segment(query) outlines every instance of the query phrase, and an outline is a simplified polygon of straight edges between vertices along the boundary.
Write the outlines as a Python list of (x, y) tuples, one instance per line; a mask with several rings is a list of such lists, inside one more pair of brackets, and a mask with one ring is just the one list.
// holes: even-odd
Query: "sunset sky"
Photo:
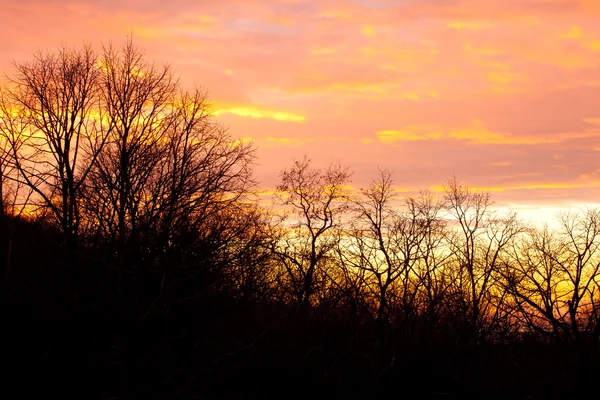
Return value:
[(61, 44), (78, 47), (86, 41), (99, 48), (102, 43), (121, 44), (132, 34), (134, 43), (158, 64), (170, 63), (185, 87), (196, 85), (207, 90), (217, 116), (236, 137), (253, 139), (258, 148), (257, 177), (265, 190), (276, 185), (280, 169), (306, 154), (319, 166), (336, 160), (354, 169), (353, 186), (366, 186), (380, 167), (392, 170), (399, 190), (409, 193), (418, 189), (438, 190), (453, 173), (465, 185), (490, 190), (494, 202), (528, 212), (535, 207), (565, 207), (597, 202), (600, 195), (600, 0), (247, 0), (91, 1), (51, 0), (2, 0), (1, 12), (0, 72), (11, 74), (11, 60), (27, 61), (37, 49), (54, 49)]

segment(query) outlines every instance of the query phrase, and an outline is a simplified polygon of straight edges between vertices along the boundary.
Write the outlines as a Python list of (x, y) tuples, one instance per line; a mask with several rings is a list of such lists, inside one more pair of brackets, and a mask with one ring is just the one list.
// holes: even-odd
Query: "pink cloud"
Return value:
[[(254, 138), (259, 148), (258, 176), (266, 187), (275, 185), (279, 170), (305, 153), (325, 164), (335, 159), (354, 167), (356, 184), (367, 183), (380, 165), (396, 171), (398, 185), (417, 188), (439, 186), (453, 173), (467, 184), (492, 188), (502, 203), (591, 201), (597, 196), (599, 127), (588, 121), (600, 118), (600, 7), (595, 0), (410, 0), (400, 1), (325, 0), (230, 0), (202, 2), (188, 0), (158, 1), (26, 1), (8, 0), (3, 3), (2, 43), (0, 47), (0, 71), (11, 74), (10, 60), (27, 60), (36, 49), (52, 49), (63, 43), (76, 46), (88, 41), (98, 46), (109, 41), (119, 44), (129, 35), (157, 63), (170, 63), (185, 86), (198, 85), (207, 90), (220, 119), (237, 137)], [(411, 127), (426, 140), (407, 135), (385, 142), (378, 139), (377, 132), (400, 130)], [(487, 130), (475, 130), (471, 122), (479, 120)]]

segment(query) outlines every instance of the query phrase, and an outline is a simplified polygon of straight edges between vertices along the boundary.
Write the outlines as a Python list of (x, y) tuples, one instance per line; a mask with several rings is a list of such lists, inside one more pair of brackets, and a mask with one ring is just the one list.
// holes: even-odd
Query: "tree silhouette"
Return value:
[[(293, 165), (281, 171), (281, 181), (277, 189), (283, 194), (279, 197), (279, 204), (291, 210), (288, 227), (283, 228), (283, 234), (273, 250), (283, 265), (294, 300), (299, 307), (306, 308), (311, 304), (311, 299), (319, 284), (323, 284), (324, 276), (319, 269), (326, 256), (332, 252), (337, 236), (328, 234), (341, 222), (342, 214), (347, 208), (347, 188), (351, 175), (347, 168), (333, 163), (327, 169), (313, 168), (310, 160), (305, 156), (302, 160), (294, 161)], [(284, 223), (288, 216), (284, 216)]]
[(168, 67), (159, 68), (145, 62), (142, 52), (129, 41), (120, 51), (110, 44), (98, 60), (103, 73), (99, 83), (103, 109), (110, 133), (106, 144), (92, 170), (92, 182), (86, 196), (89, 205), (87, 208), (94, 217), (91, 224), (105, 237), (114, 238), (117, 244), (117, 264), (119, 269), (123, 268), (127, 250), (140, 248), (136, 242), (147, 196), (146, 188), (156, 170), (156, 165), (164, 156), (164, 147), (160, 145), (167, 137), (171, 121), (171, 104), (177, 88), (177, 83)]
[(95, 55), (89, 46), (84, 46), (80, 51), (62, 47), (55, 53), (38, 52), (32, 62), (15, 63), (16, 72), (1, 92), (0, 109), (0, 135), (10, 146), (8, 162), (17, 173), (11, 178), (20, 184), (26, 185), (38, 195), (35, 205), (50, 211), (57, 222), (67, 242), (71, 246), (77, 241), (81, 219), (81, 190), (92, 167), (106, 139), (108, 130), (102, 126), (102, 112), (99, 107), (98, 84), (100, 73)]
[(547, 226), (541, 230), (533, 230), (515, 246), (515, 251), (505, 270), (507, 287), (519, 307), (519, 314), (523, 328), (557, 340), (571, 342), (579, 345), (588, 341), (598, 341), (598, 298), (600, 263), (600, 213), (596, 210), (587, 210), (582, 213), (564, 213), (559, 216), (560, 227), (551, 232)]
[[(180, 279), (201, 265), (199, 254), (204, 254), (204, 263), (218, 258), (214, 254), (232, 252), (224, 248), (225, 239), (250, 229), (250, 221), (258, 221), (256, 208), (242, 205), (254, 201), (252, 191), (256, 185), (253, 174), (254, 149), (252, 143), (235, 140), (228, 131), (212, 118), (210, 107), (202, 90), (184, 91), (168, 66), (158, 67), (146, 61), (142, 52), (129, 40), (121, 49), (109, 44), (98, 57), (89, 45), (78, 50), (61, 47), (54, 53), (37, 53), (33, 62), (16, 63), (17, 72), (2, 89), (0, 101), (0, 128), (2, 148), (0, 162), (4, 213), (8, 195), (33, 208), (34, 215), (52, 215), (62, 233), (67, 249), (90, 247), (96, 250), (95, 256), (116, 271), (118, 293), (123, 293), (124, 273), (128, 282), (161, 282), (158, 292), (162, 293), (171, 279)], [(29, 196), (23, 186), (34, 192), (37, 196)], [(159, 296), (151, 295), (153, 305)], [(244, 215), (248, 217), (244, 224), (240, 218)]]
[(350, 272), (361, 276), (368, 291), (367, 297), (374, 306), (373, 318), (377, 326), (380, 346), (385, 349), (393, 335), (401, 329), (411, 332), (421, 310), (422, 291), (429, 295), (432, 307), (443, 289), (433, 284), (432, 277), (440, 273), (440, 264), (443, 257), (438, 246), (444, 236), (443, 223), (439, 215), (441, 204), (434, 202), (432, 198), (425, 193), (418, 197), (409, 197), (402, 201), (394, 195), (392, 175), (389, 171), (383, 170), (367, 189), (362, 189), (360, 195), (354, 202), (354, 217), (346, 243), (340, 254), (343, 264)]
[(454, 256), (453, 289), (457, 314), (465, 317), (459, 330), (467, 341), (474, 342), (486, 339), (500, 329), (513, 327), (510, 323), (510, 314), (505, 307), (507, 300), (506, 291), (503, 286), (500, 268), (507, 255), (507, 250), (522, 231), (523, 227), (512, 212), (505, 216), (499, 215), (490, 208), (492, 204), (488, 193), (472, 190), (459, 184), (455, 178), (449, 181), (445, 191), (446, 208), (457, 226), (448, 244)]

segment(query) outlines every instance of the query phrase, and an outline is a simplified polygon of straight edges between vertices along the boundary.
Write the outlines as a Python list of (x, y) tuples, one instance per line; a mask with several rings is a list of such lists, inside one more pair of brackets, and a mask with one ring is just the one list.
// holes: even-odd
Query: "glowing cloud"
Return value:
[[(587, 188), (600, 187), (600, 181), (592, 181), (594, 182), (576, 183), (534, 183), (522, 185), (492, 186), (472, 186), (469, 188), (476, 191), (491, 192), (503, 192), (512, 191), (535, 190), (561, 190), (568, 189)], [(434, 192), (445, 192), (445, 185), (434, 185), (427, 188)]]
[(455, 21), (447, 24), (447, 27), (460, 31), (464, 30), (471, 31), (478, 31), (485, 28), (489, 27), (491, 23), (484, 21)]
[(463, 140), (467, 140), (473, 143), (478, 144), (533, 144), (546, 143), (550, 140), (544, 138), (540, 139), (536, 138), (516, 137), (512, 137), (505, 134), (490, 131), (480, 120), (474, 120), (469, 128), (453, 130), (448, 133), (448, 137)]
[(250, 106), (233, 106), (235, 107), (218, 108), (212, 113), (216, 116), (223, 114), (229, 114), (256, 119), (270, 119), (283, 122), (289, 122), (302, 123), (306, 121), (306, 117), (302, 115), (296, 114), (291, 112), (283, 111), (268, 110)]
[(266, 138), (266, 142), (271, 143), (269, 144), (284, 145), (299, 145), (301, 144), (314, 142), (314, 139), (310, 138), (304, 138), (282, 137), (271, 137), (271, 136)]
[(596, 125), (600, 126), (600, 118), (584, 118), (583, 121), (587, 123), (592, 125)]
[(578, 39), (582, 37), (583, 33), (582, 29), (578, 26), (573, 26), (569, 28), (569, 30), (561, 35), (562, 38), (571, 39)]
[(364, 26), (361, 30), (361, 33), (365, 36), (370, 37), (374, 35), (374, 31), (375, 31), (373, 26), (367, 25), (368, 26)]
[(433, 128), (427, 127), (410, 126), (400, 130), (387, 130), (377, 131), (376, 134), (380, 141), (387, 144), (399, 141), (411, 141), (430, 140), (442, 138), (442, 134), (434, 131)]
[[(3, 0), (1, 32), (11, 39), (0, 43), (0, 75), (14, 73), (10, 60), (29, 61), (37, 49), (54, 49), (63, 42), (73, 47), (89, 41), (98, 50), (110, 41), (119, 46), (129, 35), (155, 65), (168, 64), (187, 89), (199, 86), (207, 90), (216, 115), (236, 137), (255, 138), (260, 158), (256, 176), (266, 187), (275, 186), (278, 171), (302, 151), (325, 164), (336, 159), (356, 170), (357, 186), (368, 184), (375, 165), (400, 172), (405, 187), (427, 187), (441, 183), (451, 172), (474, 187), (514, 188), (497, 193), (506, 203), (575, 201), (600, 199), (600, 188), (590, 183), (600, 180), (598, 159), (600, 132), (598, 91), (600, 87), (600, 7), (597, 0), (438, 0), (382, 1), (226, 0), (210, 2), (178, 0), (172, 8), (157, 0), (138, 2), (101, 1), (94, 4), (67, 0)], [(544, 191), (544, 198), (533, 194), (534, 190)]]
[[(417, 141), (447, 139), (455, 139), (465, 141), (475, 144), (528, 144), (555, 143), (561, 140), (557, 138), (512, 137), (505, 134), (490, 131), (480, 120), (473, 120), (470, 126), (459, 129), (445, 129), (439, 126), (408, 126), (400, 130), (385, 130), (377, 131), (376, 135), (381, 142), (388, 144), (401, 141)], [(570, 137), (565, 134), (565, 138)]]
[(586, 42), (586, 47), (591, 50), (595, 52), (600, 52), (600, 40), (596, 41), (591, 41), (587, 43)]
[(467, 52), (479, 55), (491, 56), (503, 54), (503, 51), (498, 49), (491, 48), (486, 46), (477, 47), (470, 45), (465, 45), (464, 48)]

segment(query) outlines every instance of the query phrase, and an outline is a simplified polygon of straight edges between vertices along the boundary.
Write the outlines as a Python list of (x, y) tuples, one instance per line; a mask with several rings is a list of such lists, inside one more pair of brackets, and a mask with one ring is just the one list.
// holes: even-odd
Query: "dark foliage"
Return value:
[(396, 398), (411, 397), (439, 399), (462, 398), (517, 398), (528, 399), (561, 398), (587, 387), (599, 371), (598, 354), (594, 347), (586, 348), (584, 360), (570, 344), (544, 340), (534, 335), (522, 335), (505, 342), (470, 344), (440, 340), (396, 340), (386, 353), (380, 353), (374, 323), (349, 324), (344, 308), (307, 311), (254, 296), (240, 298), (231, 290), (220, 290), (229, 277), (211, 273), (202, 274), (188, 283), (196, 295), (189, 299), (190, 287), (174, 288), (171, 302), (166, 310), (146, 318), (131, 311), (154, 300), (157, 285), (150, 277), (133, 279), (127, 296), (119, 296), (115, 289), (116, 274), (90, 251), (64, 252), (56, 240), (59, 234), (38, 222), (4, 218), (1, 259), (6, 259), (7, 221), (15, 227), (11, 275), (2, 282), (3, 341), (2, 346), (6, 393), (17, 393), (19, 398), (29, 398), (40, 393), (81, 398), (206, 398), (225, 399), (330, 396), (334, 398)]

